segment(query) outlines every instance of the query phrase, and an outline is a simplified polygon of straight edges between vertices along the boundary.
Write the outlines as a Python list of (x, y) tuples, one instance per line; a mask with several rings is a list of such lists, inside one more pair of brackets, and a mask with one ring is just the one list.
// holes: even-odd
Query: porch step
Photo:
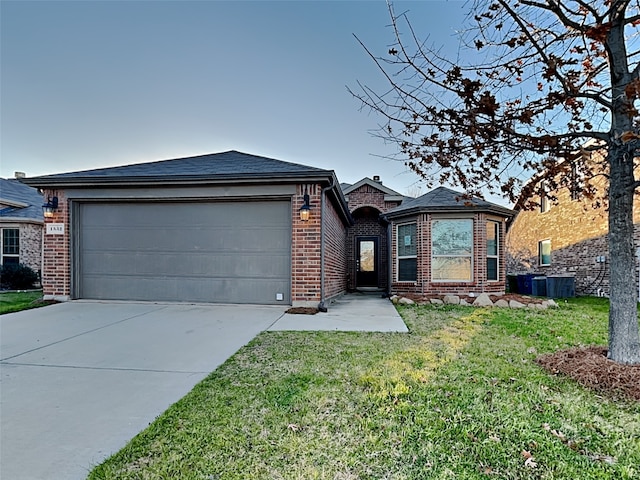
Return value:
[(376, 287), (359, 287), (357, 288), (356, 289), (356, 293), (364, 294), (367, 295), (371, 295), (380, 296), (386, 293), (385, 289), (381, 289)]

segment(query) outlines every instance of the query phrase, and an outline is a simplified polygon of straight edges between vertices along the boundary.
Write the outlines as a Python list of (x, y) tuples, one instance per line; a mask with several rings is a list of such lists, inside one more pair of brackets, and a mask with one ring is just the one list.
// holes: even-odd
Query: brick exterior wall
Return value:
[[(429, 213), (422, 213), (417, 216), (394, 220), (391, 226), (392, 230), (392, 286), (391, 290), (393, 294), (436, 295), (444, 295), (448, 294), (463, 295), (484, 293), (499, 294), (504, 293), (506, 277), (505, 266), (505, 222), (495, 217), (480, 213), (465, 217), (455, 216), (447, 217), (440, 215), (436, 217)], [(472, 281), (432, 282), (431, 267), (432, 249), (431, 222), (435, 218), (473, 218)], [(397, 237), (396, 230), (397, 225), (416, 222), (417, 282), (397, 282)], [(498, 259), (498, 281), (487, 281), (487, 246), (486, 223), (489, 220), (497, 221), (500, 225)]]
[[(572, 199), (569, 189), (561, 189), (553, 194), (558, 198), (556, 203), (549, 203), (550, 208), (542, 214), (539, 209), (528, 211), (520, 211), (510, 227), (507, 236), (507, 273), (512, 274), (532, 273), (546, 275), (567, 274), (575, 276), (576, 293), (580, 295), (609, 295), (608, 232), (608, 213), (604, 207), (594, 207), (591, 200), (582, 198)], [(538, 244), (542, 240), (551, 240), (551, 264), (547, 266), (540, 265), (539, 259)], [(640, 199), (636, 196), (634, 206), (635, 244), (640, 256)], [(595, 261), (600, 256), (605, 256), (605, 262)], [(598, 186), (601, 194), (604, 190), (604, 186), (601, 182)], [(632, 280), (637, 284), (638, 278)], [(635, 267), (638, 271), (638, 260)]]
[(365, 184), (355, 190), (351, 191), (348, 195), (348, 202), (350, 213), (362, 207), (374, 207), (384, 213), (397, 206), (401, 203), (396, 201), (390, 202), (385, 201), (385, 193), (368, 184)]
[(57, 196), (59, 200), (59, 207), (51, 218), (45, 218), (45, 225), (51, 223), (64, 223), (64, 235), (53, 235), (44, 233), (43, 250), (43, 269), (42, 282), (44, 299), (69, 300), (71, 293), (71, 277), (70, 226), (69, 205), (62, 190), (45, 190), (45, 198)]
[(327, 199), (325, 199), (325, 210), (324, 214), (325, 218), (324, 265), (325, 272), (324, 277), (324, 295), (326, 300), (336, 297), (345, 293), (347, 288), (347, 251), (346, 247), (347, 227), (341, 219), (333, 204)]
[[(297, 186), (297, 192), (292, 201), (292, 292), (291, 297), (293, 306), (310, 306), (315, 307), (322, 300), (321, 281), (322, 276), (321, 263), (324, 260), (324, 299), (328, 300), (346, 292), (346, 252), (345, 241), (347, 228), (329, 198), (325, 196), (325, 226), (324, 259), (321, 256), (321, 235), (322, 231), (321, 216), (321, 204), (322, 186), (315, 184)], [(305, 188), (310, 200), (311, 213), (309, 221), (301, 221), (299, 217), (299, 210), (302, 205)]]
[[(322, 188), (320, 184), (297, 185), (297, 192), (292, 198), (292, 218), (291, 303), (297, 306), (317, 306), (321, 299), (321, 202)], [(71, 267), (69, 203), (62, 190), (47, 190), (45, 196), (57, 196), (59, 200), (59, 207), (52, 218), (46, 218), (44, 223), (62, 223), (66, 226), (64, 235), (43, 235), (43, 276), (42, 283), (44, 296), (48, 299), (68, 300), (71, 295)], [(347, 264), (346, 238), (347, 228), (332, 202), (326, 197), (325, 202), (325, 219), (324, 294), (326, 300), (346, 292)], [(305, 222), (299, 219), (299, 210), (302, 205), (305, 190), (309, 194), (311, 210), (310, 219)]]
[[(320, 203), (321, 190), (320, 185), (298, 185), (296, 194), (292, 200), (292, 260), (291, 299), (294, 306), (314, 303), (317, 304), (320, 300), (321, 257), (320, 252), (321, 226)], [(305, 188), (309, 196), (311, 211), (309, 221), (302, 221), (299, 217), (299, 210), (303, 203)]]
[(4, 222), (0, 224), (1, 229), (19, 229), (19, 263), (26, 265), (36, 272), (40, 272), (42, 268), (42, 246), (43, 226), (37, 223), (15, 222)]
[(42, 268), (42, 250), (43, 226), (39, 224), (22, 224), (20, 227), (20, 263), (28, 266), (37, 272), (40, 272)]
[(378, 288), (385, 291), (389, 290), (389, 275), (388, 268), (389, 262), (388, 225), (380, 219), (380, 214), (400, 205), (400, 201), (385, 201), (386, 193), (366, 183), (348, 194), (348, 207), (354, 218), (355, 224), (348, 230), (347, 241), (348, 288), (351, 292), (357, 288), (357, 237), (378, 237)]

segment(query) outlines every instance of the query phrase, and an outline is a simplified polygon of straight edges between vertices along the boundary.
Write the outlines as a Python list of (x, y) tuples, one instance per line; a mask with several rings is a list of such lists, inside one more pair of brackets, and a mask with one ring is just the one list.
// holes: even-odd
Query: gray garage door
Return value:
[(291, 209), (289, 201), (265, 201), (259, 202), (89, 203), (80, 204), (77, 209), (79, 232), (77, 253), (78, 297), (89, 299), (278, 304), (290, 304), (291, 252)]

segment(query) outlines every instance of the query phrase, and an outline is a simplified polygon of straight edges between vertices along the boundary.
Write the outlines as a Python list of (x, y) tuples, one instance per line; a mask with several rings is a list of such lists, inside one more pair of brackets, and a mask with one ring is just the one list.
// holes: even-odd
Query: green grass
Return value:
[(24, 292), (8, 292), (0, 293), (0, 314), (10, 313), (46, 305), (46, 303), (41, 302), (42, 296), (42, 291), (28, 291)]
[(534, 363), (536, 355), (579, 344), (606, 344), (607, 300), (575, 299), (554, 310), (484, 310), (455, 306), (412, 306), (399, 309), (410, 329), (411, 334), (263, 332), (117, 453), (89, 474), (91, 479), (485, 479), (640, 479), (640, 404), (606, 399), (563, 377), (550, 376)]

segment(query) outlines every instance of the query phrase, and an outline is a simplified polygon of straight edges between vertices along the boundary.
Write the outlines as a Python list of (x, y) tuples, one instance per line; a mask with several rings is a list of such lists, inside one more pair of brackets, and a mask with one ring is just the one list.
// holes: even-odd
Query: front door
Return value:
[(356, 277), (356, 287), (378, 287), (378, 237), (359, 237), (357, 240)]

